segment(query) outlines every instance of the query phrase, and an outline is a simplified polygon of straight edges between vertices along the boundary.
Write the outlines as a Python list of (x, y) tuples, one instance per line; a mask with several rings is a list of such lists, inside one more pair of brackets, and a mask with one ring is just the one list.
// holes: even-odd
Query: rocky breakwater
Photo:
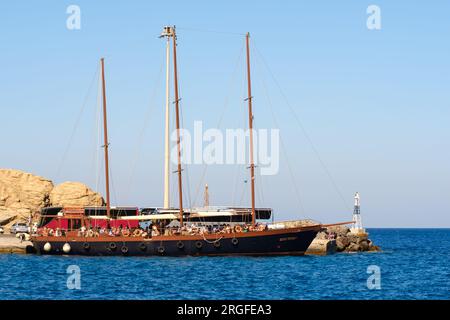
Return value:
[(327, 228), (318, 234), (315, 240), (330, 241), (334, 241), (335, 247), (336, 252), (361, 252), (368, 251), (375, 252), (382, 250), (372, 242), (368, 237), (368, 233), (352, 233), (350, 229), (346, 226), (332, 226)]
[(92, 190), (84, 184), (77, 182), (65, 182), (55, 186), (51, 180), (18, 170), (8, 169), (0, 169), (0, 226), (4, 227), (5, 233), (9, 233), (10, 226), (16, 222), (27, 222), (29, 218), (39, 212), (41, 208), (52, 206), (100, 206), (104, 204), (102, 196)]

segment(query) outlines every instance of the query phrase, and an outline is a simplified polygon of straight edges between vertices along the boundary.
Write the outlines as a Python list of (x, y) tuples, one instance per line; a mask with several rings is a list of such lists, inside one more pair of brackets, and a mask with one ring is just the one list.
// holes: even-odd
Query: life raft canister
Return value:
[(71, 247), (69, 243), (66, 242), (63, 246), (63, 249), (62, 247), (63, 252), (67, 254), (68, 253), (71, 251)]

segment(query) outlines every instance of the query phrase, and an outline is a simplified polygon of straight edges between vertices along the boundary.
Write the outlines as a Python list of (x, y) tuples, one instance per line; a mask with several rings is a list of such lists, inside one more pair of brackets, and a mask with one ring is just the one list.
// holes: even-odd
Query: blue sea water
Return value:
[[(380, 253), (337, 254), (328, 256), (283, 257), (187, 257), (181, 258), (159, 257), (138, 258), (128, 257), (59, 257), (28, 255), (0, 255), (0, 299), (450, 299), (450, 229), (370, 229), (370, 238), (384, 250)], [(67, 269), (71, 264), (80, 267), (80, 289), (68, 289), (67, 284), (68, 276)], [(380, 271), (379, 289), (369, 289), (367, 283), (372, 273), (367, 272), (369, 266), (378, 266)]]

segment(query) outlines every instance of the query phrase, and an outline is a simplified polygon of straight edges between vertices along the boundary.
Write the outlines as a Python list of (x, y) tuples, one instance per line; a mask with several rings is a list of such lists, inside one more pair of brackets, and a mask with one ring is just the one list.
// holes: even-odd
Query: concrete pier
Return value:
[(305, 253), (307, 255), (327, 255), (332, 254), (336, 252), (336, 240), (322, 239), (315, 238), (313, 241), (310, 245)]
[(7, 234), (9, 235), (0, 235), (0, 254), (5, 253), (18, 253), (23, 254), (28, 253), (32, 253), (34, 248), (33, 247), (32, 243), (29, 241), (22, 241), (18, 238), (13, 235)]

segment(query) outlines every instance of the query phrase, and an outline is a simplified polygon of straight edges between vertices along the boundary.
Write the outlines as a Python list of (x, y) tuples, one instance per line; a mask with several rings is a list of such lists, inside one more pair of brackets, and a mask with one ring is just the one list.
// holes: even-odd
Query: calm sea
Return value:
[[(172, 258), (166, 257), (134, 258), (56, 257), (25, 255), (0, 255), (0, 299), (450, 299), (450, 229), (370, 229), (370, 238), (383, 249), (382, 253), (337, 254), (331, 256), (279, 257), (258, 258), (244, 257), (200, 257)], [(68, 275), (67, 270), (70, 265), (78, 266), (80, 271), (80, 289), (69, 289), (67, 285)], [(69, 278), (69, 284), (76, 284), (75, 278)]]

